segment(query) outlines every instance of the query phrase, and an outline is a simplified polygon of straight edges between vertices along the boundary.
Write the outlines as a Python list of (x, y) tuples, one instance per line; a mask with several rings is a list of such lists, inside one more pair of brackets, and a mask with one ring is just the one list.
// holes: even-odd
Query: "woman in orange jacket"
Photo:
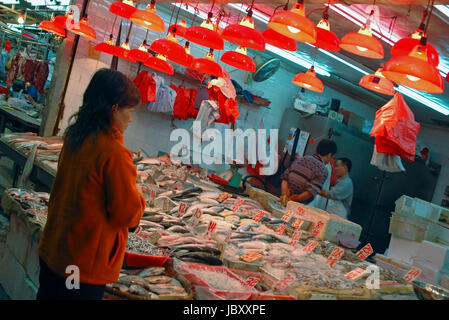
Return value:
[(131, 121), (131, 115), (141, 99), (140, 92), (133, 83), (120, 72), (102, 69), (95, 73), (83, 95), (83, 103), (78, 113), (74, 116), (76, 120), (66, 131), (63, 146), (59, 160), (58, 169), (51, 191), (48, 212), (48, 218), (39, 245), (40, 267), (40, 287), (36, 299), (101, 299), (104, 292), (105, 284), (117, 282), (123, 262), (128, 236), (128, 229), (138, 225), (145, 208), (145, 202), (136, 185), (136, 168), (133, 163), (132, 154), (123, 144), (123, 134)]

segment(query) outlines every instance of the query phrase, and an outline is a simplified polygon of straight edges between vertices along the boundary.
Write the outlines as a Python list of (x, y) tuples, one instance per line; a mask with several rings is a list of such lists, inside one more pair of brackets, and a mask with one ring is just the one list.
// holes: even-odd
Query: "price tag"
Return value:
[(370, 243), (367, 244), (360, 250), (355, 254), (359, 257), (360, 260), (364, 260), (368, 257), (374, 252), (372, 247)]
[(418, 269), (419, 268), (412, 267), (408, 272), (408, 273), (402, 278), (408, 282), (410, 282), (414, 280), (421, 274), (422, 270)]
[(282, 235), (284, 232), (287, 226), (284, 224), (282, 225), (281, 225), (277, 228), (276, 232), (278, 235)]
[(152, 205), (154, 200), (156, 196), (156, 190), (152, 189), (151, 189), (149, 202), (150, 204), (151, 205)]
[(228, 232), (228, 233), (224, 241), (226, 243), (228, 243), (231, 237), (232, 233), (232, 231)]
[(210, 221), (208, 227), (207, 231), (204, 236), (206, 240), (211, 240), (212, 238), (213, 233), (215, 230), (217, 223), (213, 221)]
[(199, 222), (202, 215), (201, 209), (197, 208), (192, 218), (191, 217), (190, 225), (191, 227), (195, 227)]
[(165, 212), (168, 211), (168, 198), (164, 198), (163, 202), (163, 206), (162, 210)]
[(318, 242), (313, 240), (314, 241), (310, 241), (302, 250), (307, 253), (311, 253), (318, 244)]
[(221, 203), (232, 197), (232, 195), (228, 193), (225, 192), (225, 193), (220, 194), (217, 199), (217, 201)]
[(231, 209), (233, 210), (231, 211), (237, 212), (242, 204), (243, 204), (245, 200), (242, 198), (238, 198), (235, 202)]
[(264, 216), (264, 212), (260, 210), (254, 217), (253, 219), (255, 222), (259, 222), (262, 218)]
[(186, 203), (181, 202), (179, 205), (177, 217), (180, 218), (186, 213), (187, 205)]
[(248, 277), (245, 281), (245, 286), (251, 287), (255, 287), (259, 281), (259, 279), (254, 277)]
[(288, 273), (285, 277), (275, 284), (273, 288), (277, 290), (286, 290), (295, 280), (294, 276), (292, 274)]
[(296, 214), (299, 215), (303, 215), (305, 211), (304, 208), (300, 207), (298, 207), (297, 210)]
[(317, 237), (319, 234), (321, 230), (324, 225), (325, 224), (321, 221), (319, 221), (316, 225), (313, 230), (313, 236)]
[(299, 230), (304, 222), (303, 220), (297, 219), (296, 219), (293, 224), (293, 227), (297, 230)]
[(298, 231), (295, 231), (292, 237), (292, 239), (290, 243), (293, 247), (295, 247), (301, 236), (302, 232)]
[(161, 234), (157, 231), (155, 231), (151, 233), (148, 237), (148, 239), (151, 244), (155, 244), (161, 237)]
[(348, 279), (355, 280), (359, 279), (362, 275), (366, 273), (366, 270), (365, 270), (361, 268), (357, 267), (357, 268), (351, 271), (344, 276), (348, 278)]
[(326, 262), (326, 264), (333, 268), (336, 263), (340, 260), (344, 253), (344, 250), (338, 247), (335, 247), (331, 254), (329, 256)]
[(292, 210), (288, 210), (281, 219), (282, 220), (287, 222), (291, 217), (293, 215), (293, 211)]
[(258, 252), (249, 252), (240, 257), (240, 259), (246, 262), (250, 262), (249, 263), (253, 262), (262, 258), (262, 254), (261, 254)]

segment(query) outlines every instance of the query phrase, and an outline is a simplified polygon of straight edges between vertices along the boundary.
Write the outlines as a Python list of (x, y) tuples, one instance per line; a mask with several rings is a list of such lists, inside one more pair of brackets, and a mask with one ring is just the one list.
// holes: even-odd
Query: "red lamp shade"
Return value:
[(319, 48), (330, 51), (340, 51), (340, 42), (336, 34), (330, 31), (330, 25), (327, 19), (322, 18), (316, 27), (316, 41), (314, 45)]
[(98, 51), (104, 52), (108, 54), (115, 55), (116, 55), (117, 51), (117, 47), (115, 46), (113, 42), (113, 37), (111, 33), (109, 40), (106, 42), (100, 43), (96, 45), (95, 49)]
[(151, 56), (145, 61), (145, 65), (155, 70), (172, 75), (174, 72), (173, 66), (167, 61), (165, 57), (159, 54), (155, 57)]
[(295, 51), (297, 50), (297, 46), (296, 41), (277, 32), (272, 29), (268, 28), (262, 32), (262, 34), (266, 42), (267, 43), (276, 47), (286, 50), (291, 51)]
[(316, 74), (313, 67), (311, 67), (306, 73), (302, 73), (298, 74), (293, 78), (292, 83), (306, 89), (317, 92), (323, 92), (324, 89), (322, 81), (316, 77)]
[(161, 17), (158, 16), (154, 7), (154, 0), (152, 3), (147, 6), (144, 10), (137, 10), (131, 15), (130, 20), (134, 23), (148, 29), (158, 32), (164, 32), (165, 28), (165, 24)]
[(187, 59), (186, 55), (185, 48), (178, 44), (176, 38), (169, 34), (165, 39), (158, 39), (152, 42), (150, 46), (150, 50), (154, 51), (164, 56), (171, 61), (175, 60), (180, 61), (184, 61)]
[(245, 47), (251, 48), (257, 50), (265, 50), (265, 40), (263, 36), (260, 32), (255, 29), (254, 24), (254, 19), (250, 16), (245, 16), (239, 24), (228, 25), (224, 30), (222, 35), (224, 39), (237, 44), (240, 46)]
[(293, 8), (289, 11), (283, 10), (276, 13), (271, 17), (268, 23), (268, 27), (288, 37), (301, 42), (315, 43), (316, 39), (316, 32), (315, 27), (312, 21), (308, 19), (305, 15), (305, 8), (301, 1), (298, 1)]
[(66, 37), (66, 32), (64, 28), (57, 24), (55, 24), (55, 18), (53, 17), (50, 21), (46, 20), (40, 22), (38, 27), (43, 30), (57, 35), (62, 37)]
[(382, 73), (385, 77), (396, 83), (415, 89), (431, 93), (442, 93), (444, 90), (444, 85), (443, 78), (437, 69), (427, 61), (426, 42), (426, 38), (422, 38), (420, 41), (420, 45), (416, 46), (408, 56), (396, 56), (387, 61)]
[(445, 80), (448, 82), (449, 82), (449, 72), (446, 76)]
[(131, 15), (137, 10), (134, 6), (132, 0), (124, 0), (121, 2), (113, 2), (109, 8), (109, 11), (114, 14), (121, 17), (128, 19), (130, 19)]
[(382, 68), (379, 68), (375, 74), (371, 74), (363, 76), (360, 81), (359, 85), (372, 91), (387, 95), (394, 95), (395, 92), (393, 83), (382, 75)]
[[(70, 21), (68, 24), (72, 25), (73, 27), (68, 29), (68, 32), (69, 31), (83, 37), (94, 40), (96, 39), (96, 33), (94, 29), (89, 26), (87, 17), (84, 17), (80, 20), (78, 26), (76, 22)], [(73, 21), (73, 16), (70, 16), (66, 18), (68, 19), (72, 19)]]
[(186, 67), (189, 68), (190, 68), (192, 64), (195, 59), (190, 53), (190, 51), (189, 42), (187, 41), (184, 48), (185, 54), (185, 59), (179, 59), (179, 57), (172, 57), (171, 61)]
[(10, 42), (12, 41), (7, 40), (5, 43), (4, 49), (9, 52), (10, 52), (12, 43)]
[(193, 61), (192, 66), (191, 68), (197, 71), (207, 74), (219, 77), (222, 77), (223, 73), (223, 71), (221, 67), (218, 63), (215, 62), (214, 58), (213, 49), (212, 49), (207, 53), (204, 58), (198, 58)]
[(145, 62), (151, 55), (148, 51), (146, 43), (146, 40), (144, 40), (142, 44), (138, 47), (140, 48), (131, 49), (128, 56), (130, 58), (140, 62)]
[[(391, 50), (391, 54), (394, 56), (400, 56), (409, 55), (416, 46), (419, 45), (420, 39), (408, 37), (401, 39), (395, 43)], [(439, 55), (437, 51), (433, 45), (427, 43), (426, 46), (427, 54), (427, 58), (429, 63), (436, 67), (439, 65)]]
[(122, 59), (133, 62), (136, 62), (136, 60), (130, 57), (130, 50), (131, 52), (128, 40), (128, 38), (120, 47), (116, 47), (116, 52), (115, 56), (116, 56)]
[(208, 47), (213, 49), (222, 50), (224, 49), (224, 42), (222, 38), (217, 31), (214, 31), (214, 26), (210, 20), (211, 19), (205, 19), (200, 26), (193, 26), (187, 29), (185, 33), (184, 38), (191, 42), (193, 42), (202, 46)]
[(371, 32), (368, 26), (363, 27), (357, 32), (352, 32), (347, 34), (341, 39), (340, 44), (340, 48), (357, 55), (369, 58), (378, 59), (382, 59), (384, 56), (384, 49), (382, 45), (379, 40), (372, 36)]
[[(174, 24), (169, 27), (170, 32), (172, 32), (175, 36), (179, 36), (184, 37), (185, 34), (187, 30), (187, 24), (185, 19), (181, 19), (178, 24)], [(173, 28), (175, 27), (176, 32), (173, 32)]]
[(239, 69), (250, 72), (255, 72), (255, 64), (252, 58), (247, 55), (246, 52), (246, 48), (242, 47), (240, 47), (236, 49), (238, 50), (232, 51), (228, 51), (223, 54), (220, 59), (222, 62), (232, 66)]
[(73, 17), (68, 13), (67, 13), (63, 16), (55, 16), (54, 19), (54, 24), (59, 26), (60, 27), (64, 29), (68, 29), (70, 28), (70, 24), (68, 27), (67, 25), (67, 18), (71, 18), (73, 21)]

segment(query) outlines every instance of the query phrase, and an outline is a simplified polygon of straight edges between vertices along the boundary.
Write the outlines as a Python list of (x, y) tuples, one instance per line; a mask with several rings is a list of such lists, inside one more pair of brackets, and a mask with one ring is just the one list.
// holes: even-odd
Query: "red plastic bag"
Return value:
[(377, 111), (375, 121), (371, 132), (371, 136), (376, 136), (375, 145), (376, 143), (377, 152), (382, 153), (388, 153), (397, 155), (406, 160), (413, 161), (415, 156), (417, 136), (421, 125), (415, 121), (413, 113), (407, 105), (401, 93), (397, 93), (390, 101)]

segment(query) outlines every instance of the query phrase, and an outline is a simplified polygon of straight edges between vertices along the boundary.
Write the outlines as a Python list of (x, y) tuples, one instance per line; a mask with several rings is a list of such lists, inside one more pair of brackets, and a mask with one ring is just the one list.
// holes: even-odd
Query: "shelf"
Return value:
[(243, 104), (250, 106), (257, 107), (263, 107), (267, 109), (272, 109), (268, 106), (263, 105), (259, 104), (253, 103), (248, 102), (245, 98), (238, 96), (237, 95), (236, 100), (237, 102)]

